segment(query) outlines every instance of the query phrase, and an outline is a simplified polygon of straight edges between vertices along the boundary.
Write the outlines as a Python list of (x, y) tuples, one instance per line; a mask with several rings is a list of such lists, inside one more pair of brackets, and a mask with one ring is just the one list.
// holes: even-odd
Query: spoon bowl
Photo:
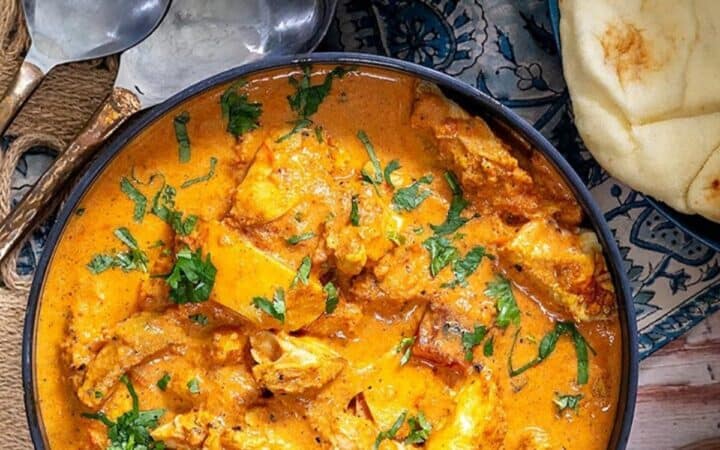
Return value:
[(59, 0), (49, 1), (23, 0), (23, 7), (32, 43), (26, 59), (46, 72), (57, 64), (102, 57), (123, 51), (144, 39), (158, 24), (163, 17), (170, 0)]

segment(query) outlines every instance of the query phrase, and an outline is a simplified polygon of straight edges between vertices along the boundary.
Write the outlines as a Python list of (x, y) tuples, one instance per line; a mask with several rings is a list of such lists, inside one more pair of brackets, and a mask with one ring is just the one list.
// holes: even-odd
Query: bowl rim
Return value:
[(36, 449), (45, 449), (44, 429), (36, 396), (35, 375), (35, 338), (40, 299), (52, 257), (69, 219), (78, 203), (111, 161), (133, 139), (179, 104), (218, 86), (260, 72), (306, 64), (336, 64), (366, 66), (399, 72), (435, 83), (444, 90), (463, 100), (463, 107), (473, 114), (498, 119), (528, 142), (533, 148), (542, 153), (569, 186), (597, 235), (605, 254), (616, 291), (622, 338), (622, 373), (615, 420), (608, 448), (626, 449), (634, 414), (637, 393), (639, 360), (637, 327), (632, 297), (618, 246), (600, 209), (577, 174), (551, 143), (527, 122), (502, 104), (468, 84), (436, 70), (405, 61), (377, 55), (346, 52), (321, 52), (309, 54), (272, 57), (228, 70), (196, 83), (138, 117), (110, 138), (76, 182), (59, 212), (46, 241), (44, 250), (37, 266), (30, 290), (23, 331), (22, 360), (22, 375), (26, 415), (32, 441)]

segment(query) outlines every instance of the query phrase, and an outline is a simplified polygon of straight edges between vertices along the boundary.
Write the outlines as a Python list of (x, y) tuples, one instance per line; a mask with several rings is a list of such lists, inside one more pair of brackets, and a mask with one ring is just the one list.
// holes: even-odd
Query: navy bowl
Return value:
[[(699, 215), (692, 215), (684, 214), (673, 209), (664, 203), (650, 196), (643, 194), (650, 204), (671, 222), (684, 231), (716, 251), (720, 251), (720, 224), (711, 221)], [(548, 0), (548, 8), (550, 21), (556, 46), (560, 55), (562, 55), (561, 48), (561, 41), (559, 29), (560, 25), (560, 19), (559, 0)]]
[(166, 113), (191, 97), (203, 95), (207, 90), (241, 77), (251, 76), (259, 72), (306, 63), (354, 65), (392, 70), (437, 84), (447, 96), (460, 104), (470, 113), (483, 117), (496, 125), (509, 131), (519, 141), (542, 153), (561, 175), (584, 210), (587, 225), (595, 231), (604, 250), (617, 295), (622, 337), (622, 363), (621, 382), (616, 418), (609, 446), (612, 450), (626, 448), (634, 413), (638, 378), (638, 341), (634, 308), (620, 253), (612, 234), (599, 208), (578, 176), (555, 148), (534, 128), (505, 106), (469, 85), (437, 71), (405, 61), (372, 55), (352, 53), (317, 53), (311, 55), (273, 58), (235, 68), (197, 83), (141, 116), (113, 136), (90, 164), (72, 190), (61, 210), (47, 240), (45, 250), (39, 262), (30, 292), (23, 337), (22, 366), (26, 411), (32, 439), (36, 449), (47, 448), (35, 390), (35, 347), (36, 321), (40, 298), (54, 250), (72, 213), (80, 200), (114, 157), (133, 139), (144, 131), (146, 127), (158, 120), (173, 120)]

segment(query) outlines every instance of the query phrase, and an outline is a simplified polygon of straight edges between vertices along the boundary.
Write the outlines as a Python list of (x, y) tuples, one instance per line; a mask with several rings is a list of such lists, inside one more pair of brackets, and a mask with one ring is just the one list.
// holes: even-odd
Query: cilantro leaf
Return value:
[(494, 344), (492, 335), (491, 337), (486, 340), (484, 345), (483, 348), (483, 353), (485, 357), (489, 357), (493, 356), (494, 350)]
[(302, 67), (303, 73), (300, 79), (293, 77), (289, 78), (289, 82), (295, 89), (295, 93), (288, 97), (288, 102), (292, 110), (301, 118), (308, 118), (316, 113), (320, 105), (330, 92), (334, 78), (341, 78), (350, 70), (340, 67), (336, 67), (326, 75), (324, 81), (318, 85), (311, 85), (311, 68), (308, 64)]
[(220, 101), (222, 116), (228, 120), (226, 130), (237, 138), (246, 133), (259, 127), (259, 118), (262, 113), (262, 104), (257, 102), (252, 102), (248, 101), (248, 95), (239, 93), (238, 89), (245, 85), (245, 80), (241, 80), (228, 87), (221, 97)]
[(560, 337), (566, 335), (571, 337), (575, 346), (577, 361), (577, 383), (580, 385), (587, 384), (589, 377), (589, 359), (588, 350), (589, 346), (582, 335), (574, 324), (570, 322), (558, 322), (552, 330), (545, 334), (540, 343), (538, 350), (538, 356), (517, 369), (513, 369), (512, 359), (518, 335), (520, 330), (518, 329), (515, 334), (508, 358), (509, 373), (511, 377), (517, 376), (538, 365), (552, 354)]
[(196, 395), (200, 393), (200, 383), (197, 377), (194, 377), (187, 382), (187, 387), (190, 393), (194, 395)]
[(412, 354), (412, 347), (414, 344), (416, 339), (413, 335), (413, 337), (403, 337), (400, 342), (397, 346), (395, 350), (396, 353), (402, 353), (400, 360), (400, 365), (403, 366), (408, 363), (410, 358)]
[(218, 161), (216, 157), (210, 157), (210, 167), (208, 173), (204, 175), (194, 178), (190, 179), (186, 181), (181, 184), (181, 188), (184, 189), (189, 187), (195, 184), (208, 181), (214, 176), (216, 166)]
[(384, 177), (385, 181), (394, 190), (395, 186), (392, 181), (391, 177), (391, 173), (401, 168), (400, 164), (398, 160), (391, 160), (385, 168), (383, 172)]
[(390, 429), (382, 431), (377, 435), (373, 448), (374, 450), (378, 450), (380, 445), (384, 440), (393, 439), (397, 434), (399, 430), (405, 421), (407, 415), (407, 411), (403, 411), (393, 424)]
[(487, 332), (486, 327), (475, 325), (473, 332), (462, 332), (461, 339), (462, 345), (465, 352), (465, 360), (469, 362), (473, 362), (473, 349), (481, 343), (485, 336)]
[(375, 151), (374, 147), (364, 130), (360, 130), (356, 133), (358, 138), (364, 146), (373, 167), (374, 174), (369, 174), (363, 169), (361, 172), (364, 180), (375, 185), (382, 183), (383, 179), (383, 171), (379, 160)]
[(94, 274), (98, 274), (113, 267), (114, 260), (113, 256), (106, 254), (96, 254), (87, 265), (88, 269)]
[(326, 314), (330, 314), (334, 312), (339, 302), (339, 299), (336, 287), (332, 282), (328, 282), (323, 288), (324, 293), (325, 291), (326, 297), (325, 310)]
[(300, 281), (303, 285), (307, 285), (309, 281), (309, 277), (312, 264), (311, 258), (309, 256), (305, 256), (302, 260), (300, 265), (297, 270), (297, 272), (291, 284), (291, 288), (292, 287), (296, 286)]
[(286, 239), (286, 243), (290, 245), (296, 245), (300, 243), (301, 242), (311, 239), (315, 237), (315, 233), (311, 232), (306, 232), (298, 235), (294, 235), (289, 238)]
[(498, 275), (495, 279), (487, 284), (487, 288), (484, 292), (487, 296), (495, 300), (497, 312), (496, 323), (500, 328), (505, 328), (512, 323), (516, 324), (520, 324), (520, 312), (514, 295), (509, 280), (501, 275)]
[(419, 411), (417, 415), (408, 417), (407, 421), (410, 431), (404, 442), (411, 445), (423, 444), (428, 439), (433, 426), (427, 421), (427, 420), (423, 412)]
[(358, 195), (353, 195), (351, 198), (351, 204), (350, 221), (353, 226), (359, 226), (359, 201), (358, 203), (359, 198)]
[(123, 177), (120, 183), (121, 191), (127, 195), (129, 199), (133, 201), (135, 205), (134, 210), (133, 218), (135, 222), (141, 223), (146, 212), (147, 198), (136, 188), (133, 185), (126, 177)]
[(125, 245), (128, 247), (128, 251), (115, 253), (114, 255), (104, 254), (95, 255), (87, 265), (88, 269), (94, 274), (98, 274), (108, 269), (117, 267), (126, 272), (137, 270), (147, 273), (147, 265), (149, 261), (145, 252), (141, 250), (128, 229), (124, 227), (119, 227), (114, 231), (114, 235)]
[(286, 307), (284, 290), (281, 288), (277, 288), (271, 301), (264, 297), (254, 297), (252, 301), (253, 305), (257, 308), (271, 316), (282, 323), (285, 323), (285, 317)]
[(209, 321), (208, 317), (204, 314), (200, 313), (196, 314), (195, 314), (188, 316), (189, 319), (195, 323), (202, 326), (208, 325)]
[(471, 219), (461, 217), (462, 211), (468, 206), (469, 202), (463, 198), (463, 192), (457, 178), (453, 172), (448, 171), (443, 175), (453, 194), (445, 222), (439, 225), (430, 225), (435, 234), (443, 236), (453, 233)]
[(200, 248), (193, 252), (186, 247), (176, 253), (176, 260), (172, 270), (166, 278), (166, 282), (170, 287), (170, 298), (173, 302), (178, 304), (193, 303), (199, 303), (208, 300), (215, 281), (215, 277), (217, 271), (211, 260), (209, 253), (203, 261), (201, 250)]
[(429, 185), (433, 179), (432, 175), (427, 175), (422, 177), (410, 185), (410, 186), (398, 189), (394, 194), (392, 198), (393, 207), (397, 210), (411, 211), (417, 208), (432, 193), (428, 190), (420, 190), (420, 185), (425, 184)]
[(179, 161), (182, 163), (186, 163), (190, 160), (191, 152), (190, 141), (187, 129), (187, 124), (190, 120), (190, 116), (187, 111), (183, 111), (182, 113), (174, 117), (173, 121), (175, 134), (178, 145), (178, 149)]
[(453, 271), (455, 276), (454, 280), (448, 283), (444, 283), (442, 287), (454, 288), (459, 285), (463, 286), (467, 285), (466, 279), (477, 270), (484, 256), (485, 257), (491, 257), (484, 252), (486, 252), (485, 248), (481, 246), (476, 246), (468, 252), (465, 258), (459, 258), (453, 262)]
[(432, 236), (424, 241), (422, 245), (430, 252), (430, 272), (433, 278), (445, 267), (455, 261), (459, 256), (459, 252), (446, 238), (438, 236)]
[(165, 222), (170, 225), (175, 232), (181, 235), (189, 235), (193, 230), (198, 221), (198, 217), (194, 215), (189, 215), (183, 220), (183, 213), (175, 209), (175, 201), (176, 189), (165, 183), (154, 196), (151, 212)]
[(171, 376), (166, 372), (157, 382), (156, 384), (159, 389), (163, 391), (165, 391), (166, 390), (168, 385), (171, 380)]
[(561, 412), (567, 409), (573, 410), (577, 413), (579, 409), (579, 403), (583, 396), (582, 394), (574, 395), (563, 395), (556, 393), (553, 402), (558, 408), (558, 412)]
[[(302, 129), (307, 128), (313, 123), (310, 117), (316, 113), (320, 105), (330, 92), (334, 78), (341, 78), (350, 70), (340, 67), (336, 67), (326, 75), (324, 81), (318, 85), (311, 85), (311, 67), (305, 64), (302, 68), (303, 73), (299, 79), (293, 76), (287, 80), (295, 90), (293, 94), (287, 97), (290, 108), (297, 115), (297, 119), (293, 122), (294, 126), (290, 132), (280, 138), (275, 142), (281, 142)], [(318, 137), (319, 142), (322, 139)]]
[(157, 427), (159, 418), (165, 413), (165, 409), (158, 409), (139, 411), (139, 400), (134, 388), (127, 375), (121, 375), (120, 380), (126, 387), (132, 399), (132, 409), (119, 416), (115, 422), (109, 419), (103, 412), (91, 413), (83, 413), (82, 416), (86, 418), (99, 421), (106, 426), (110, 443), (109, 450), (164, 450), (165, 446), (162, 441), (155, 441), (149, 431)]

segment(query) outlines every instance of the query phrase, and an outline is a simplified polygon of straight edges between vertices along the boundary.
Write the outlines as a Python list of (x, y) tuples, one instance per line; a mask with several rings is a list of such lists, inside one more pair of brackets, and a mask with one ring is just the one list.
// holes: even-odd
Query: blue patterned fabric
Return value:
[(531, 123), (553, 143), (575, 168), (603, 210), (619, 244), (632, 288), (640, 333), (640, 355), (645, 357), (685, 332), (705, 317), (720, 308), (720, 255), (678, 228), (640, 194), (611, 177), (599, 167), (584, 147), (574, 125), (560, 60), (548, 13), (547, 0), (414, 0), (340, 0), (336, 18), (324, 45), (325, 50), (354, 51), (383, 54), (435, 68), (463, 80), (505, 104)]
[[(340, 0), (336, 18), (322, 49), (385, 54), (439, 69), (475, 86), (513, 109), (532, 124), (554, 143), (581, 176), (602, 208), (619, 244), (632, 287), (640, 332), (640, 355), (645, 357), (683, 333), (712, 312), (720, 309), (720, 255), (674, 226), (641, 195), (611, 177), (600, 168), (585, 149), (574, 126), (556, 44), (552, 33), (545, 0), (414, 0)], [(19, 199), (52, 160), (52, 155), (43, 149), (38, 149), (22, 157), (16, 171), (12, 187), (15, 200)], [(17, 270), (22, 274), (32, 273), (43, 247), (52, 217), (32, 237), (22, 250)], [(8, 142), (0, 140), (0, 147), (5, 148)]]

